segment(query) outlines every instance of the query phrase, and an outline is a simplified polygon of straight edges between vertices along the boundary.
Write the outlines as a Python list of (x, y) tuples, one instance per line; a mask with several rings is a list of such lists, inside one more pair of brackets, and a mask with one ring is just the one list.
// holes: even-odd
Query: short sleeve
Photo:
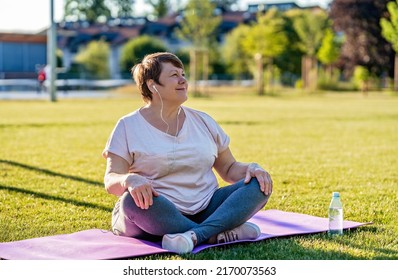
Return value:
[(211, 117), (209, 115), (202, 112), (202, 119), (203, 119), (213, 138), (217, 146), (218, 152), (219, 153), (225, 151), (228, 147), (230, 143), (230, 138), (224, 131), (218, 123)]
[(102, 153), (103, 158), (107, 158), (109, 152), (117, 155), (121, 157), (127, 161), (130, 165), (133, 163), (133, 159), (129, 151), (127, 137), (125, 122), (121, 118), (117, 123), (108, 139), (104, 149)]

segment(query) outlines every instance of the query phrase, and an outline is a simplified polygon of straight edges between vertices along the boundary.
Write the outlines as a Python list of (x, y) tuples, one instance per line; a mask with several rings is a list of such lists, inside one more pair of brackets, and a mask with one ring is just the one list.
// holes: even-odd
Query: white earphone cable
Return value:
[(164, 107), (162, 98), (160, 94), (154, 86), (156, 92), (158, 93), (161, 103), (160, 116), (162, 121), (166, 124), (167, 128), (166, 130), (166, 134), (168, 134), (169, 130), (169, 124), (164, 120), (163, 115), (163, 107)]
[[(176, 155), (176, 145), (178, 141), (178, 138), (177, 138), (179, 131), (179, 116), (181, 111), (181, 107), (180, 106), (177, 113), (176, 128), (176, 132), (174, 136), (174, 139), (172, 147), (172, 161), (169, 167), (170, 167), (170, 173), (174, 168), (175, 161)], [(154, 90), (156, 91), (159, 96), (161, 103), (160, 115), (161, 119), (166, 125), (167, 127), (166, 134), (168, 134), (170, 126), (169, 125), (165, 120), (163, 116), (163, 108), (164, 106), (162, 98), (155, 86), (153, 86)]]

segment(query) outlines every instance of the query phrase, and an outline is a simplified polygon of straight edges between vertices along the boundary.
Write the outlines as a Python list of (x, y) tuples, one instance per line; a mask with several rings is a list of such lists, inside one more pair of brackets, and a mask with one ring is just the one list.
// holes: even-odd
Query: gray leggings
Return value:
[(112, 230), (117, 235), (126, 236), (156, 241), (161, 239), (162, 235), (173, 233), (182, 233), (191, 230), (196, 233), (198, 244), (205, 242), (211, 237), (223, 231), (235, 228), (250, 219), (253, 215), (264, 207), (267, 202), (269, 197), (262, 193), (257, 179), (252, 178), (250, 182), (246, 184), (242, 180), (234, 184), (217, 189), (206, 209), (194, 215), (184, 215), (167, 199), (161, 195), (153, 198), (153, 205), (144, 210), (136, 206), (131, 196), (128, 192), (124, 193), (119, 199), (114, 208), (112, 218)]

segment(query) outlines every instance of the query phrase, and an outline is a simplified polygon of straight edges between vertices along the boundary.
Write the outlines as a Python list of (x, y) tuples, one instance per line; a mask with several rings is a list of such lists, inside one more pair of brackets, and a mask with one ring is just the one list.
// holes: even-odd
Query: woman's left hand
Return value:
[(273, 183), (270, 174), (262, 168), (256, 163), (250, 163), (247, 169), (245, 178), (244, 183), (248, 183), (252, 177), (255, 177), (258, 181), (260, 185), (261, 190), (265, 195), (269, 195), (272, 193)]

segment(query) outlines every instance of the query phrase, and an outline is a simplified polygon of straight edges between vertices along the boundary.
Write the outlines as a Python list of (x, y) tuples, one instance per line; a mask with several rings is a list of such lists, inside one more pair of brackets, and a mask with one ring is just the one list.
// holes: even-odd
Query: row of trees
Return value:
[[(300, 85), (308, 90), (319, 86), (318, 75), (322, 73), (320, 81), (327, 86), (335, 85), (341, 76), (347, 79), (354, 77), (361, 81), (364, 90), (372, 77), (390, 76), (394, 73), (393, 68), (394, 63), (393, 56), (398, 47), (398, 8), (396, 0), (390, 2), (386, 0), (333, 0), (329, 12), (322, 10), (291, 10), (284, 12), (273, 9), (258, 14), (256, 21), (250, 24), (240, 25), (227, 35), (222, 47), (216, 42), (217, 28), (221, 20), (220, 16), (214, 13), (216, 5), (226, 10), (238, 1), (207, 1), (189, 0), (184, 9), (184, 17), (177, 35), (182, 39), (190, 42), (195, 52), (181, 49), (180, 56), (186, 63), (195, 61), (195, 67), (189, 67), (190, 74), (196, 78), (199, 71), (206, 79), (208, 74), (223, 73), (239, 78), (250, 76), (256, 77), (259, 86), (257, 91), (263, 95), (264, 89), (271, 90), (272, 81), (277, 77), (283, 82), (291, 83), (298, 79)], [(154, 51), (165, 51), (166, 47), (161, 40), (145, 37), (136, 38), (126, 44), (121, 57), (121, 67), (126, 71), (147, 53)], [(169, 7), (170, 1), (149, 1), (160, 16), (160, 7)], [(95, 61), (86, 54), (80, 54), (77, 59), (81, 62), (89, 63)], [(85, 1), (67, 0), (66, 7), (72, 2), (93, 3), (97, 1)], [(203, 65), (197, 63), (197, 53), (202, 54)], [(94, 64), (90, 69), (97, 71), (104, 68)], [(106, 47), (95, 47), (104, 55)], [(114, 2), (133, 2), (125, 0), (114, 0)], [(97, 44), (106, 44), (104, 41)]]
[[(89, 0), (91, 1), (83, 0), (66, 0), (64, 11), (65, 19), (70, 21), (83, 20), (93, 23), (98, 22), (104, 22), (109, 19), (114, 18), (134, 17), (139, 12), (134, 10), (135, 0)], [(183, 10), (186, 1), (178, 0), (145, 0), (144, 3), (152, 8), (152, 12), (146, 16), (157, 18), (160, 18), (173, 11)], [(210, 0), (211, 3), (224, 10), (229, 10), (234, 7), (237, 6), (238, 0)], [(203, 1), (196, 1), (199, 3)]]

